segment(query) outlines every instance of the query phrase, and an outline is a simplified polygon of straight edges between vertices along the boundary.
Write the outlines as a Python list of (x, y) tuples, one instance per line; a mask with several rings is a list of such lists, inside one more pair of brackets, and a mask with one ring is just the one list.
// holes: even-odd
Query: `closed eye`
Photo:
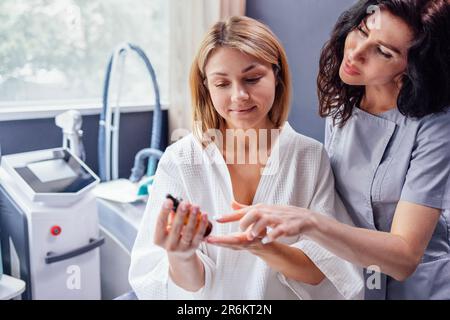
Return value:
[(225, 82), (221, 82), (223, 83), (218, 83), (214, 84), (215, 87), (222, 88), (229, 86), (229, 83)]
[(249, 78), (245, 80), (247, 83), (254, 84), (258, 82), (262, 77), (260, 76), (261, 77)]
[(383, 56), (388, 59), (392, 58), (392, 55), (388, 53), (383, 51), (380, 47), (377, 47), (377, 52)]

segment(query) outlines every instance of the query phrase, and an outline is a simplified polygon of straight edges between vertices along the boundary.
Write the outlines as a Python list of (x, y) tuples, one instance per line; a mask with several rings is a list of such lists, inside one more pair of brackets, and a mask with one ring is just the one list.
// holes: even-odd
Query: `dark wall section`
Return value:
[(293, 76), (293, 103), (289, 121), (294, 128), (301, 133), (322, 141), (324, 136), (324, 120), (318, 116), (318, 101), (316, 91), (316, 81), (321, 48), (328, 39), (332, 29), (340, 13), (353, 4), (356, 0), (247, 0), (246, 15), (259, 20), (268, 25), (277, 35), (285, 47)]
[[(53, 117), (50, 119), (40, 119), (13, 121), (6, 121), (0, 122), (0, 143), (2, 154), (10, 154), (58, 147), (62, 145), (62, 133), (60, 128), (55, 125)], [(135, 154), (140, 150), (150, 146), (150, 140), (153, 112), (139, 112), (135, 113), (121, 113), (119, 145), (119, 177), (128, 178), (133, 164)], [(83, 140), (86, 151), (86, 164), (98, 174), (98, 115), (83, 116), (83, 122), (82, 129), (84, 133)], [(163, 148), (167, 147), (168, 137), (168, 113), (165, 109), (163, 112)]]

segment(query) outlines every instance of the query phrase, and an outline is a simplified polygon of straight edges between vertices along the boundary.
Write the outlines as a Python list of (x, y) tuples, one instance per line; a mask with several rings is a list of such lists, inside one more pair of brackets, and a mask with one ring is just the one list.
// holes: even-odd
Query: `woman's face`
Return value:
[(349, 33), (345, 41), (344, 58), (341, 64), (339, 72), (340, 77), (343, 82), (349, 85), (372, 86), (384, 86), (388, 85), (399, 84), (407, 66), (407, 55), (410, 44), (413, 37), (413, 33), (409, 26), (402, 20), (386, 10), (381, 10), (363, 20), (359, 26)]
[(259, 60), (238, 50), (226, 47), (222, 47), (214, 51), (209, 58), (205, 67), (206, 81), (214, 108), (225, 120), (227, 128), (242, 129), (253, 129), (269, 128), (271, 125), (268, 114), (272, 107), (275, 97), (276, 79), (271, 64)]

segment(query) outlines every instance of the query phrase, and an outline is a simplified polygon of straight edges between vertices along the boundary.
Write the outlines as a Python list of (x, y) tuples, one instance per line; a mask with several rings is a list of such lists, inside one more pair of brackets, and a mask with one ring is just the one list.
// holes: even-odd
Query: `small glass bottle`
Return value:
[[(172, 214), (169, 218), (168, 229), (170, 229), (174, 216), (174, 215), (177, 211), (177, 209), (182, 200), (181, 198), (176, 198), (169, 194), (168, 195), (167, 193), (166, 198), (172, 200), (173, 204)], [(212, 229), (212, 224), (208, 219), (208, 224), (205, 231), (204, 236), (205, 237), (206, 237), (211, 233)], [(188, 214), (185, 218), (184, 225), (188, 224), (189, 219), (189, 215)], [(200, 222), (201, 216), (202, 215), (198, 215), (197, 220), (198, 220), (197, 225), (198, 226)]]

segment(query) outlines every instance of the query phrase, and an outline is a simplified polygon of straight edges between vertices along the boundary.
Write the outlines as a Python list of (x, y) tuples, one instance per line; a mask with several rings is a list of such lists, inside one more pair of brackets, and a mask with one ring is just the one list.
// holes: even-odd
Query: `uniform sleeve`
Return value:
[[(336, 256), (313, 241), (306, 239), (301, 239), (292, 246), (303, 251), (323, 273), (326, 277), (318, 286), (313, 286), (298, 282), (288, 279), (281, 275), (284, 281), (301, 297), (305, 297), (309, 299), (338, 299), (362, 299), (364, 292), (362, 273), (362, 269)], [(326, 151), (322, 150), (319, 170), (318, 171), (316, 187), (314, 195), (309, 207), (312, 210), (331, 217), (341, 222), (352, 225), (351, 220), (347, 213), (334, 188), (334, 180)]]
[(450, 111), (447, 112), (430, 116), (422, 125), (417, 134), (416, 142), (411, 157), (410, 164), (402, 191), (401, 200), (439, 209), (450, 209)]
[[(154, 235), (156, 222), (167, 193), (170, 193), (177, 197), (188, 199), (185, 188), (182, 182), (182, 176), (173, 155), (167, 150), (164, 154), (159, 163), (144, 215), (136, 239), (131, 255), (131, 262), (129, 272), (129, 281), (131, 286), (139, 299), (189, 299), (202, 298), (203, 289), (193, 293), (186, 291), (179, 287), (169, 279), (169, 263), (165, 250), (154, 244)], [(214, 266), (210, 262), (212, 261), (199, 250), (197, 252), (204, 265), (206, 278), (205, 281), (211, 278)]]

